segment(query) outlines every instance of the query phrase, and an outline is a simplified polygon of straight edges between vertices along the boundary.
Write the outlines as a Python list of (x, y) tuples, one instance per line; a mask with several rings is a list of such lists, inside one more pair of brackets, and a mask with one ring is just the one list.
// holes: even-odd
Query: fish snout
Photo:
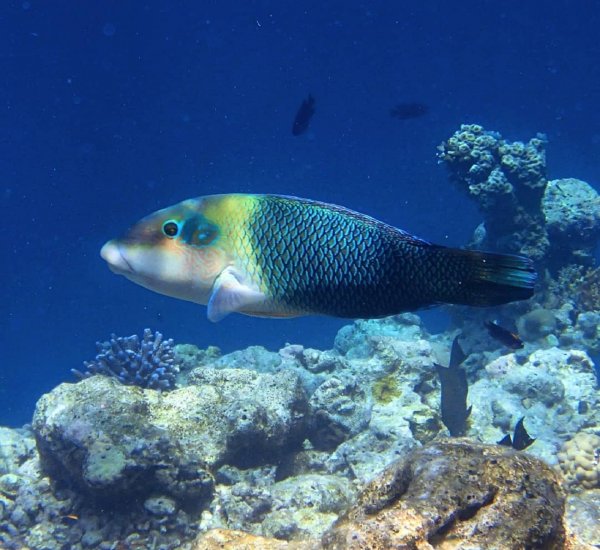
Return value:
[(111, 240), (106, 243), (101, 249), (100, 254), (103, 259), (107, 262), (111, 271), (119, 274), (130, 273), (133, 271), (130, 265), (125, 258), (123, 254), (122, 249), (118, 242)]

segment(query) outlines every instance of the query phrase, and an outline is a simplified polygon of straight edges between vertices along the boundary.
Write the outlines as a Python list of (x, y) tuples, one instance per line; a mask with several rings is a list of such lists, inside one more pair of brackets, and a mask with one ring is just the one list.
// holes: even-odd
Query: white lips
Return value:
[(116, 273), (128, 273), (132, 272), (131, 266), (129, 264), (125, 259), (119, 246), (115, 241), (108, 241), (102, 248), (100, 252), (101, 257), (107, 262), (111, 270)]

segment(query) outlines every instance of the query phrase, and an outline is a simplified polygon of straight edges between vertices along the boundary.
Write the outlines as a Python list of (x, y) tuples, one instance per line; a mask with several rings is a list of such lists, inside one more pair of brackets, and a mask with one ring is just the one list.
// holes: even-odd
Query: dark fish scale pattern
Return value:
[(373, 219), (341, 208), (310, 201), (282, 197), (264, 196), (259, 200), (259, 207), (250, 224), (250, 235), (265, 285), (270, 291), (274, 300), (289, 311), (316, 313), (346, 317), (363, 317), (382, 316), (420, 307), (428, 297), (428, 285), (423, 281), (424, 271), (418, 272), (411, 268), (412, 260), (422, 258), (424, 242)]
[(482, 306), (496, 305), (528, 298), (532, 295), (536, 275), (530, 260), (523, 257), (447, 248), (431, 244), (377, 220), (341, 207), (293, 197), (262, 195), (250, 220), (246, 235), (255, 254), (253, 259), (260, 270), (261, 286), (267, 290), (278, 312), (299, 314), (316, 313), (341, 317), (358, 317), (375, 318), (414, 310), (437, 303), (449, 303)]

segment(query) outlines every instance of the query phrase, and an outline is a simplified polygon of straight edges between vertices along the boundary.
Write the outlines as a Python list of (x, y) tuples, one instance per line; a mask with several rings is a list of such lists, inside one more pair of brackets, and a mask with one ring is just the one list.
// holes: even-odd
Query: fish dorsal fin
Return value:
[(215, 322), (219, 321), (232, 312), (241, 312), (245, 309), (252, 309), (253, 306), (257, 306), (266, 300), (266, 296), (258, 290), (252, 288), (243, 283), (243, 277), (240, 276), (233, 267), (226, 267), (217, 277), (214, 283), (212, 292), (208, 303), (207, 316), (210, 321)]

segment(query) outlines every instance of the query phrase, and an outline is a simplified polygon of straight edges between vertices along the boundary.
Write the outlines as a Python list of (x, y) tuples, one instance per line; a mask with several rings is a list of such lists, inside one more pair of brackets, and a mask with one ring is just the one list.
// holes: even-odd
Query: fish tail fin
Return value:
[(435, 301), (439, 302), (473, 306), (494, 306), (530, 298), (533, 294), (537, 276), (531, 259), (522, 256), (474, 251), (433, 246), (434, 257), (439, 255), (439, 263), (444, 266), (443, 275), (439, 281), (431, 281)]

